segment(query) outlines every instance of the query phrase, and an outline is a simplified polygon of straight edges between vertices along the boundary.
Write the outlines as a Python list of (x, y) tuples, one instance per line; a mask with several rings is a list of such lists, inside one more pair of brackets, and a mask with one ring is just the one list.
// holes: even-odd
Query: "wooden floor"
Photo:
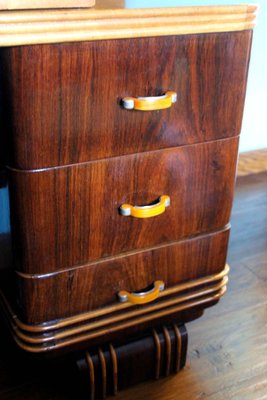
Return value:
[[(196, 400), (200, 399), (217, 400), (260, 400), (267, 399), (267, 172), (263, 173), (239, 178), (237, 186), (235, 203), (232, 220), (232, 234), (228, 260), (231, 266), (229, 289), (225, 296), (218, 305), (207, 310), (202, 318), (187, 325), (189, 336), (189, 347), (187, 367), (177, 375), (163, 380), (142, 385), (119, 394), (116, 400)], [(0, 400), (16, 399), (25, 400), (78, 400), (89, 398), (81, 386), (75, 370), (64, 363), (37, 364), (33, 368), (28, 361), (19, 356), (1, 328), (2, 336), (0, 347)]]
[(253, 173), (253, 174), (265, 171), (267, 171), (267, 149), (258, 149), (260, 150), (256, 150), (242, 153), (239, 154), (238, 171), (238, 176), (243, 176), (248, 175)]

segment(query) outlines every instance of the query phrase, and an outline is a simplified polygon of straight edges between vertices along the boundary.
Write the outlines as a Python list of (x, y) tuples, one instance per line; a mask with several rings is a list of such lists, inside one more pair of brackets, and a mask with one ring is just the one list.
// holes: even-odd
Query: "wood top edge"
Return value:
[(148, 17), (160, 18), (166, 16), (200, 16), (204, 15), (211, 16), (217, 15), (223, 17), (224, 15), (235, 14), (243, 14), (244, 18), (248, 14), (257, 14), (258, 6), (254, 4), (242, 4), (244, 5), (220, 6), (202, 6), (157, 8), (131, 9), (70, 9), (36, 10), (20, 10), (0, 11), (0, 23), (28, 22), (59, 21), (57, 22), (103, 19), (107, 19), (111, 20), (119, 18), (129, 18), (129, 20), (134, 18), (141, 19)]
[(237, 31), (251, 29), (255, 26), (258, 7), (253, 4), (244, 5), (222, 6), (203, 6), (149, 9), (123, 9), (103, 10), (99, 9), (77, 10), (48, 10), (6, 11), (0, 12), (0, 46), (7, 46), (70, 42), (129, 38), (156, 36), (176, 35), (217, 32)]

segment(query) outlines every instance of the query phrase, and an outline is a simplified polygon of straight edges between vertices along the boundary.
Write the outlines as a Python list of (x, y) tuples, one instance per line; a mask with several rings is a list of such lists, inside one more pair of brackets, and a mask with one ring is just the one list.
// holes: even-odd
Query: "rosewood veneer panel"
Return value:
[[(37, 45), (2, 49), (0, 54), (2, 75), (5, 97), (7, 123), (12, 150), (12, 155), (8, 163), (16, 168), (31, 169), (81, 162), (108, 157), (206, 141), (238, 135), (240, 132), (252, 31), (217, 33), (150, 38), (129, 39), (54, 45)], [(160, 95), (168, 90), (175, 90), (178, 96), (177, 102), (169, 109), (159, 111), (135, 112), (123, 110), (119, 105), (122, 97), (129, 96), (145, 96)]]
[[(238, 138), (224, 140), (109, 159), (70, 166), (30, 172), (15, 170), (10, 171), (11, 213), (17, 263), (17, 268), (28, 273), (46, 273), (129, 251), (158, 245), (201, 233), (222, 228), (229, 222), (233, 195), (238, 145)], [(119, 215), (119, 207), (123, 204), (143, 205), (156, 201), (160, 195), (169, 195), (172, 203), (163, 214), (152, 218), (140, 219)]]
[(59, 318), (67, 317), (82, 312), (92, 310), (118, 302), (117, 293), (121, 290), (134, 291), (143, 289), (159, 279), (164, 281), (166, 289), (183, 282), (220, 272), (224, 269), (229, 232), (229, 228), (222, 231), (179, 242), (175, 242), (168, 245), (155, 248), (136, 253), (103, 260), (97, 263), (55, 273), (36, 277), (17, 275), (20, 296), (19, 302), (23, 320), (30, 324), (34, 324)]

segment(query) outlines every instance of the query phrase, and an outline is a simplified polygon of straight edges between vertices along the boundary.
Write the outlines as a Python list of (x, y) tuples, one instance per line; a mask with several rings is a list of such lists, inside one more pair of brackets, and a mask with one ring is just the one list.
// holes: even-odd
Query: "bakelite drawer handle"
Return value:
[(161, 291), (163, 291), (165, 286), (163, 281), (158, 280), (154, 282), (154, 288), (146, 292), (134, 293), (136, 292), (130, 293), (126, 291), (121, 291), (118, 293), (118, 297), (120, 302), (129, 302), (133, 304), (144, 304), (148, 303), (157, 299)]
[(160, 96), (150, 97), (136, 97), (138, 98), (130, 97), (126, 97), (122, 99), (122, 107), (128, 110), (136, 110), (147, 111), (165, 109), (171, 107), (173, 103), (177, 102), (177, 93), (172, 91), (167, 91), (165, 95)]
[(124, 204), (120, 206), (120, 214), (124, 216), (130, 216), (138, 218), (148, 218), (156, 216), (161, 214), (165, 212), (166, 207), (170, 206), (170, 197), (166, 195), (162, 195), (159, 199), (159, 200), (156, 204), (144, 206), (133, 206), (128, 204)]

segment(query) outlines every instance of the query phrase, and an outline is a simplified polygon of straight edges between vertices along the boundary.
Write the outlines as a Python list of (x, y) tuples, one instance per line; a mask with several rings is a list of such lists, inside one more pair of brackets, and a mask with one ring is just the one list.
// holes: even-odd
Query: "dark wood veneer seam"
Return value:
[(24, 279), (43, 279), (48, 278), (59, 275), (62, 273), (74, 271), (81, 269), (90, 267), (92, 265), (105, 263), (106, 262), (133, 256), (133, 255), (140, 254), (150, 251), (157, 250), (163, 248), (174, 246), (179, 243), (182, 243), (191, 240), (212, 236), (215, 234), (219, 234), (228, 231), (231, 227), (231, 223), (227, 223), (222, 229), (211, 230), (205, 233), (201, 232), (202, 233), (192, 236), (183, 238), (182, 240), (174, 241), (170, 243), (165, 243), (161, 245), (150, 247), (144, 248), (140, 250), (136, 250), (127, 252), (114, 256), (103, 258), (100, 260), (89, 262), (89, 263), (63, 269), (49, 273), (43, 274), (31, 274), (25, 273), (15, 270), (15, 273), (19, 276)]
[(77, 166), (84, 166), (101, 162), (109, 161), (114, 160), (120, 160), (127, 157), (133, 157), (137, 154), (145, 155), (151, 153), (157, 153), (171, 151), (176, 148), (178, 149), (183, 148), (190, 148), (196, 146), (200, 144), (211, 144), (217, 142), (224, 142), (233, 140), (240, 137), (240, 134), (230, 137), (204, 141), (178, 146), (174, 146), (146, 151), (140, 151), (136, 153), (125, 154), (117, 156), (108, 157), (81, 162), (70, 164), (56, 166), (37, 169), (20, 169), (14, 168), (8, 165), (5, 167), (9, 170), (16, 173), (28, 173), (26, 174), (44, 172), (59, 170)]

